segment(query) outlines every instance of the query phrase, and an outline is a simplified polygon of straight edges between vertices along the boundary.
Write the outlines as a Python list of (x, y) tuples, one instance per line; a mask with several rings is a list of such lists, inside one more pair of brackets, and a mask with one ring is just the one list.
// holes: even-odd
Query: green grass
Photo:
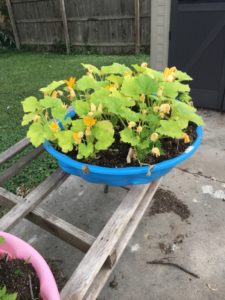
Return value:
[[(94, 64), (98, 66), (104, 65), (108, 65), (114, 62), (123, 63), (127, 65), (148, 61), (148, 55), (120, 55), (74, 55), (68, 56), (60, 54), (44, 53), (39, 53), (8, 51), (1, 51), (0, 54), (0, 152), (5, 150), (12, 145), (17, 142), (25, 136), (27, 128), (21, 126), (22, 114), (23, 116), (21, 102), (26, 97), (32, 95), (36, 96), (41, 95), (38, 90), (54, 80), (66, 79), (71, 76), (79, 77), (84, 73), (81, 63), (87, 63)], [(6, 188), (15, 193), (17, 187), (21, 185), (29, 189), (41, 182), (57, 167), (55, 160), (45, 153), (34, 161), (15, 177), (6, 183)], [(4, 164), (0, 169), (0, 171), (8, 167), (14, 162), (23, 154), (27, 153), (31, 149), (26, 149), (14, 159)]]

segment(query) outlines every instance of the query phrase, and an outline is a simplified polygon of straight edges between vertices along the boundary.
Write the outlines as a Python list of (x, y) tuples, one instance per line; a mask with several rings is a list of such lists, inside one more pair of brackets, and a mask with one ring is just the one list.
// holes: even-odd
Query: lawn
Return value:
[[(80, 77), (83, 73), (81, 63), (87, 63), (94, 64), (98, 66), (104, 65), (108, 65), (114, 62), (124, 63), (128, 65), (135, 63), (140, 63), (144, 61), (148, 61), (148, 55), (140, 55), (136, 56), (132, 55), (127, 56), (123, 55), (119, 56), (111, 55), (74, 55), (68, 56), (60, 54), (44, 53), (14, 52), (2, 51), (0, 55), (0, 108), (1, 112), (0, 116), (0, 153), (21, 139), (26, 135), (26, 128), (21, 126), (22, 112), (21, 101), (26, 97), (32, 95), (37, 96), (41, 94), (37, 91), (54, 80), (66, 79), (71, 76)], [(24, 190), (30, 189), (42, 181), (57, 167), (56, 161), (46, 153), (44, 153), (16, 176), (5, 184), (6, 188), (13, 192), (19, 187)], [(31, 148), (30, 146), (14, 159), (4, 164), (0, 169), (0, 171), (8, 167), (23, 154), (27, 153)]]

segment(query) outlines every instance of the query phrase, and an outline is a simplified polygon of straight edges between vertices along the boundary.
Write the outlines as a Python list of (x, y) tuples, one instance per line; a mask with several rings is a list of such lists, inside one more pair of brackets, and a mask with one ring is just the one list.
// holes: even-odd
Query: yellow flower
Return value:
[(140, 101), (143, 102), (145, 101), (145, 95), (143, 94), (139, 96)]
[(85, 131), (86, 136), (90, 136), (91, 134), (91, 128), (89, 127), (87, 127)]
[(147, 114), (147, 110), (145, 109), (141, 112), (145, 115)]
[(152, 153), (155, 157), (159, 157), (160, 156), (160, 152), (159, 148), (155, 147), (153, 147), (151, 151)]
[(164, 87), (162, 86), (160, 86), (157, 92), (157, 96), (160, 97), (163, 95)]
[(40, 117), (39, 115), (35, 115), (33, 118), (33, 122), (35, 122), (35, 123), (39, 121)]
[(142, 66), (140, 67), (147, 68), (148, 64), (149, 63), (144, 62), (140, 65)]
[(96, 105), (92, 103), (91, 104), (91, 112), (96, 112)]
[(185, 144), (190, 143), (190, 138), (188, 134), (184, 133), (183, 136), (184, 142)]
[(161, 111), (159, 115), (161, 119), (165, 118), (165, 114), (162, 112)]
[(62, 107), (67, 109), (68, 106), (66, 105), (68, 104), (62, 103)]
[(130, 121), (128, 124), (128, 128), (130, 129), (136, 126), (136, 123), (134, 121)]
[(70, 100), (73, 100), (75, 97), (75, 93), (73, 89), (74, 88), (68, 87), (69, 93), (70, 94), (66, 97)]
[(75, 77), (71, 77), (67, 80), (64, 80), (64, 81), (66, 84), (68, 88), (74, 88), (75, 82), (76, 82), (76, 78)]
[(53, 132), (57, 132), (59, 129), (58, 123), (57, 122), (53, 122), (49, 125), (50, 127), (50, 128)]
[(163, 104), (160, 106), (160, 112), (164, 112), (162, 113), (167, 114), (170, 112), (170, 105), (167, 103)]
[(116, 89), (116, 85), (115, 84), (111, 84), (107, 86), (106, 85), (105, 89), (111, 92)]
[(57, 98), (58, 96), (58, 95), (57, 91), (53, 91), (51, 95), (53, 98)]
[(142, 126), (138, 126), (136, 130), (137, 133), (141, 133), (143, 129)]
[(124, 77), (131, 77), (132, 75), (132, 71), (130, 70), (128, 70), (124, 72)]
[(101, 102), (98, 106), (97, 112), (98, 111), (100, 113), (104, 112), (103, 111), (103, 108)]
[(151, 134), (150, 139), (152, 142), (156, 142), (159, 138), (159, 137), (158, 133), (155, 132)]
[(94, 118), (90, 116), (86, 116), (85, 118), (84, 116), (83, 122), (84, 120), (84, 124), (88, 127), (93, 127), (91, 126), (95, 125), (96, 121), (96, 119), (94, 119)]
[(170, 68), (166, 67), (164, 70), (163, 75), (165, 81), (171, 82), (175, 80), (176, 76), (176, 71), (177, 71), (176, 67), (172, 67)]
[(78, 132), (74, 132), (73, 134), (73, 138), (75, 142), (80, 143), (83, 136), (84, 135), (82, 131)]
[(45, 115), (45, 117), (48, 118), (49, 116), (49, 114), (46, 110)]
[(158, 106), (154, 106), (153, 108), (153, 112), (158, 113), (160, 109), (160, 107)]

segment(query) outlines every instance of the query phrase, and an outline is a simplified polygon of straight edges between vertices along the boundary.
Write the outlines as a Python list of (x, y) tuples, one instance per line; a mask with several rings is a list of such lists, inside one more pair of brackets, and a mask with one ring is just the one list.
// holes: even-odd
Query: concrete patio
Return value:
[[(201, 300), (212, 299), (221, 300), (225, 299), (225, 287), (224, 283), (225, 273), (225, 139), (225, 115), (217, 112), (207, 111), (201, 111), (206, 124), (202, 145), (196, 154), (186, 162), (174, 170), (163, 179), (161, 186), (161, 193), (171, 195), (168, 191), (173, 192), (172, 197), (185, 208), (189, 214), (184, 218), (173, 211), (155, 214), (150, 216), (148, 209), (132, 239), (126, 249), (113, 274), (99, 296), (99, 300), (131, 300), (135, 299), (144, 300), (170, 300), (174, 299)], [(86, 231), (96, 236), (103, 227), (127, 191), (121, 188), (110, 187), (108, 195), (103, 193), (103, 186), (89, 184), (71, 175), (59, 189), (51, 193), (41, 206)], [(44, 257), (53, 260), (65, 276), (69, 277), (82, 258), (82, 253), (40, 229), (27, 221), (21, 221), (12, 232), (25, 239), (40, 251)], [(169, 256), (169, 262), (175, 263), (196, 274), (201, 278), (197, 278), (173, 266), (146, 264), (150, 261), (163, 259)], [(157, 201), (160, 197), (160, 193), (158, 193)]]

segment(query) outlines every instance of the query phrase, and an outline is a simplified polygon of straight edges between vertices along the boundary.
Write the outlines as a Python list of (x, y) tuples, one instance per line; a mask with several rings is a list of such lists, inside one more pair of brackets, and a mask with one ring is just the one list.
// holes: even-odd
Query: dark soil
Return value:
[[(109, 167), (115, 167), (117, 168), (124, 167), (141, 166), (137, 160), (133, 160), (129, 165), (126, 160), (130, 145), (125, 143), (121, 143), (120, 140), (119, 133), (115, 133), (115, 141), (110, 148), (110, 149), (99, 152), (97, 157), (93, 158), (90, 158), (86, 160), (81, 160), (82, 162), (94, 165)], [(157, 158), (150, 154), (145, 161), (141, 163), (149, 164), (153, 165), (162, 161), (170, 159), (178, 156), (184, 152), (193, 142), (197, 138), (196, 129), (196, 124), (190, 123), (188, 129), (187, 127), (186, 133), (190, 136), (191, 143), (184, 144), (184, 141), (179, 139), (165, 138), (161, 141), (162, 147), (164, 154)], [(77, 160), (77, 154), (76, 149), (67, 154), (72, 158)]]
[(40, 287), (39, 280), (33, 267), (31, 263), (25, 261), (20, 259), (9, 259), (6, 255), (0, 259), (0, 287), (6, 287), (8, 293), (12, 293), (17, 292), (17, 300), (29, 300), (33, 299), (37, 300), (41, 300), (40, 293)]
[(169, 212), (173, 212), (179, 216), (180, 216), (181, 220), (186, 220), (188, 219), (190, 215), (190, 211), (187, 205), (183, 203), (180, 199), (178, 199), (174, 193), (170, 191), (161, 189), (160, 190), (159, 188), (154, 197), (154, 201), (149, 212), (149, 216), (156, 215), (154, 214), (159, 214)]

